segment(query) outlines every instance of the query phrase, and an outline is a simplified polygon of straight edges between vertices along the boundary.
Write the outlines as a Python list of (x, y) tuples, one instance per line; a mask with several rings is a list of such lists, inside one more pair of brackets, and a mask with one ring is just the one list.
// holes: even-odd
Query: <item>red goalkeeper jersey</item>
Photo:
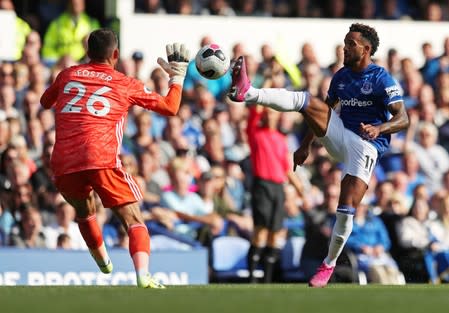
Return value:
[(53, 84), (45, 91), (41, 98), (41, 104), (46, 108), (55, 107), (56, 141), (51, 160), (51, 165), (55, 176), (91, 169), (112, 168), (117, 168), (121, 167), (119, 155), (127, 113), (130, 106), (137, 105), (164, 115), (173, 115), (177, 113), (180, 104), (182, 87), (176, 84), (172, 84), (166, 98), (147, 89), (141, 81), (127, 76), (115, 70), (109, 64), (89, 63), (68, 68), (60, 73)]

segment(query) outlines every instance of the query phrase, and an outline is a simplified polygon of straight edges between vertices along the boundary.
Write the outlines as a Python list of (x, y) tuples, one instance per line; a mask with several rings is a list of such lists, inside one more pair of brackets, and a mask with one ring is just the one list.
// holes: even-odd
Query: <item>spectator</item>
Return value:
[(174, 230), (178, 233), (188, 236), (192, 239), (197, 239), (199, 234), (198, 229), (195, 224), (189, 224), (189, 222), (198, 222), (202, 226), (210, 226), (213, 233), (217, 234), (222, 230), (223, 222), (219, 216), (206, 207), (204, 202), (199, 195), (189, 189), (192, 182), (191, 170), (187, 167), (187, 163), (179, 157), (174, 157), (169, 164), (168, 171), (172, 184), (172, 190), (163, 192), (161, 196), (161, 206), (176, 212), (183, 222), (176, 224)]
[(37, 169), (36, 163), (34, 161), (29, 155), (27, 144), (25, 139), (24, 136), (20, 135), (15, 135), (17, 136), (12, 137), (10, 141), (10, 145), (14, 148), (17, 149), (18, 155), (18, 159), (26, 165), (31, 176)]
[(222, 16), (235, 16), (236, 14), (232, 7), (229, 5), (228, 1), (224, 0), (210, 0), (207, 7), (202, 13), (202, 14), (206, 14)]
[(167, 118), (167, 123), (163, 133), (163, 140), (159, 142), (160, 147), (162, 154), (162, 164), (167, 164), (171, 159), (175, 157), (177, 149), (184, 149), (188, 140), (183, 135), (183, 123), (180, 117), (178, 115)]
[(175, 2), (177, 2), (177, 4), (175, 10), (176, 15), (177, 14), (184, 15), (190, 15), (197, 14), (199, 13), (199, 9), (197, 1), (193, 0), (180, 0)]
[[(22, 51), (25, 45), (26, 38), (32, 30), (28, 23), (19, 17), (17, 15), (15, 18), (15, 28), (16, 32), (15, 35), (16, 41), (14, 51), (14, 61), (19, 60), (22, 55)], [(13, 1), (9, 0), (0, 0), (0, 10), (4, 10), (13, 11), (15, 10)]]
[[(413, 248), (421, 252), (424, 258), (428, 275), (431, 282), (436, 284), (439, 280), (439, 274), (445, 271), (449, 265), (447, 262), (449, 256), (449, 252), (448, 248), (441, 244), (433, 232), (436, 230), (431, 228), (435, 227), (435, 225), (429, 218), (429, 204), (423, 199), (416, 199), (413, 204), (410, 211), (410, 215), (404, 219), (398, 228), (398, 236), (400, 244), (404, 248)], [(438, 266), (434, 266), (435, 262)]]
[(359, 10), (357, 16), (361, 19), (375, 19), (376, 9), (376, 0), (361, 0), (359, 6)]
[(27, 89), (29, 84), (29, 71), (28, 67), (24, 64), (19, 62), (15, 62), (14, 67), (13, 74), (14, 80), (15, 100), (14, 107), (23, 112), (23, 102), (25, 95)]
[(5, 202), (3, 198), (0, 201), (0, 246), (6, 245), (8, 241), (10, 233), (15, 221), (13, 216), (6, 205), (6, 200)]
[[(410, 147), (417, 157), (420, 166), (426, 178), (426, 182), (428, 185), (431, 193), (436, 192), (440, 187), (443, 173), (449, 169), (449, 154), (442, 146), (437, 143), (438, 137), (437, 129), (435, 125), (428, 122), (423, 122), (417, 127), (418, 143), (411, 142)], [(409, 131), (413, 131), (410, 128)]]
[(343, 67), (343, 62), (344, 56), (343, 45), (339, 44), (335, 46), (335, 61), (331, 63), (328, 67), (328, 72), (333, 75), (334, 74), (341, 68)]
[(359, 268), (368, 274), (368, 281), (373, 283), (388, 284), (402, 284), (402, 278), (396, 263), (389, 253), (391, 242), (386, 228), (382, 221), (379, 217), (375, 216), (369, 211), (369, 207), (365, 204), (361, 204), (357, 209), (354, 218), (354, 223), (353, 230), (347, 242), (347, 247), (356, 254), (358, 261)]
[(379, 16), (383, 19), (390, 20), (396, 20), (402, 18), (402, 12), (398, 4), (398, 0), (383, 0), (382, 11), (381, 15)]
[(17, 153), (17, 157), (14, 158), (10, 164), (6, 169), (6, 176), (9, 181), (10, 181), (12, 189), (14, 189), (17, 187), (27, 183), (30, 178), (31, 174), (30, 170), (28, 166), (24, 161), (20, 160), (18, 156), (18, 151)]
[(328, 243), (332, 233), (332, 229), (335, 219), (336, 210), (337, 210), (340, 188), (338, 184), (331, 184), (324, 187), (324, 200), (321, 204), (309, 210), (304, 211), (305, 227), (305, 239), (306, 239), (301, 256), (301, 267), (307, 280), (309, 278), (314, 274), (317, 267), (327, 255), (328, 251)]
[(67, 234), (70, 238), (71, 248), (75, 250), (87, 250), (87, 246), (80, 232), (79, 231), (77, 223), (75, 221), (75, 209), (68, 203), (62, 200), (56, 207), (56, 222), (44, 228), (44, 232), (46, 240), (46, 245), (48, 248), (55, 249), (57, 246), (58, 236), (61, 234)]
[(44, 144), (41, 156), (40, 165), (30, 178), (31, 183), (39, 205), (40, 210), (44, 216), (44, 221), (47, 221), (46, 215), (50, 215), (53, 216), (55, 211), (55, 205), (53, 202), (53, 200), (58, 193), (55, 186), (52, 178), (53, 174), (50, 166), (50, 162), (51, 154), (53, 150), (53, 143)]
[(19, 111), (14, 107), (15, 99), (16, 101), (15, 95), (15, 91), (13, 85), (5, 84), (4, 85), (0, 85), (0, 110), (5, 113), (7, 119), (8, 118), (18, 118), (19, 116)]
[(144, 56), (142, 52), (140, 51), (134, 51), (132, 55), (132, 59), (134, 63), (135, 72), (134, 77), (138, 79), (142, 79), (141, 74), (144, 61)]
[(391, 48), (388, 50), (387, 57), (387, 68), (388, 70), (395, 79), (399, 81), (402, 77), (401, 76), (401, 61), (400, 56), (398, 52), (395, 48)]
[[(245, 119), (239, 119), (239, 120), (233, 129), (236, 131), (236, 140), (232, 146), (225, 149), (224, 153), (225, 157), (228, 161), (235, 162), (239, 163), (246, 160), (249, 156), (250, 152), (247, 135), (246, 131), (247, 123)], [(231, 117), (232, 115), (232, 108), (235, 104), (231, 104)], [(251, 173), (246, 173), (249, 174)]]
[(427, 4), (424, 16), (424, 20), (432, 22), (441, 22), (443, 19), (443, 13), (442, 8), (440, 4), (434, 1), (429, 1)]
[(136, 132), (130, 139), (130, 147), (128, 147), (129, 152), (133, 153), (136, 157), (145, 150), (146, 147), (153, 142), (153, 138), (151, 132), (151, 127), (152, 123), (151, 116), (150, 112), (145, 110), (141, 110), (134, 118), (136, 127)]
[(443, 45), (443, 52), (441, 55), (426, 62), (424, 66), (421, 70), (424, 79), (426, 83), (430, 84), (434, 89), (436, 86), (435, 84), (437, 75), (441, 72), (445, 72), (449, 67), (449, 61), (448, 63), (449, 55), (449, 37), (445, 37)]
[(160, 188), (164, 188), (170, 185), (170, 179), (166, 169), (166, 164), (163, 163), (162, 153), (158, 142), (151, 143), (147, 149), (149, 153), (152, 158), (153, 164), (151, 167), (151, 171), (152, 179)]
[(178, 114), (181, 119), (183, 124), (183, 128), (182, 133), (187, 139), (189, 147), (197, 149), (202, 145), (203, 141), (203, 136), (201, 128), (201, 119), (197, 115), (193, 115), (192, 109), (190, 105), (185, 102), (181, 104), (180, 109)]
[(224, 149), (221, 135), (218, 123), (216, 119), (212, 118), (204, 120), (203, 125), (203, 132), (205, 137), (205, 141), (203, 146), (199, 149), (198, 154), (206, 159), (210, 166), (217, 165), (224, 165), (225, 159)]
[(292, 185), (288, 184), (284, 186), (285, 199), (284, 208), (286, 213), (286, 217), (284, 221), (284, 225), (287, 231), (286, 236), (287, 238), (294, 237), (305, 237), (305, 226), (304, 215), (301, 208), (303, 200), (300, 198), (295, 188)]
[(0, 63), (0, 86), (7, 85), (14, 85), (13, 71), (13, 67), (12, 63), (4, 62), (2, 63)]
[(404, 173), (408, 176), (408, 181), (407, 188), (406, 193), (405, 191), (406, 196), (412, 196), (414, 191), (417, 186), (425, 183), (425, 177), (422, 173), (420, 168), (419, 161), (415, 153), (409, 151), (405, 151), (402, 157), (402, 165)]
[(391, 242), (391, 247), (390, 252), (395, 260), (399, 259), (402, 251), (399, 247), (399, 243), (397, 231), (398, 225), (401, 221), (409, 212), (409, 207), (406, 202), (404, 195), (397, 191), (393, 191), (391, 182), (385, 181), (379, 189), (379, 193), (389, 192), (389, 194), (386, 194), (379, 199), (378, 204), (387, 201), (383, 206), (379, 216), (386, 228), (388, 232), (389, 238)]
[(40, 163), (40, 159), (42, 154), (43, 148), (43, 143), (42, 139), (44, 135), (44, 131), (43, 130), (42, 125), (38, 119), (33, 119), (28, 122), (26, 133), (27, 133), (26, 140), (29, 148), (28, 150), (29, 156), (36, 164)]
[(136, 12), (139, 13), (159, 14), (163, 14), (167, 13), (163, 5), (163, 2), (159, 0), (144, 0), (139, 2), (141, 2), (141, 4), (136, 6)]
[(303, 73), (306, 65), (309, 64), (316, 64), (319, 66), (318, 60), (314, 49), (312, 44), (308, 42), (307, 42), (302, 45), (301, 50), (301, 58), (297, 66), (301, 73)]
[(138, 164), (139, 168), (138, 173), (143, 178), (145, 186), (143, 194), (144, 207), (149, 208), (153, 206), (158, 204), (160, 200), (160, 195), (162, 191), (162, 187), (154, 180), (154, 172), (156, 169), (157, 163), (152, 156), (148, 151), (144, 151), (138, 155)]
[(57, 239), (57, 243), (56, 248), (61, 249), (68, 250), (72, 250), (71, 240), (70, 236), (64, 233), (62, 233), (58, 235)]
[(52, 64), (65, 55), (69, 55), (76, 61), (82, 59), (86, 53), (83, 42), (86, 36), (92, 31), (100, 27), (99, 22), (85, 13), (85, 0), (70, 0), (67, 5), (67, 10), (51, 22), (44, 36), (44, 43), (42, 51), (42, 55), (45, 61)]
[(327, 0), (325, 5), (324, 11), (325, 15), (324, 16), (328, 18), (345, 18), (346, 14), (346, 4), (344, 0)]
[(37, 208), (31, 205), (24, 205), (21, 209), (21, 217), (20, 221), (13, 229), (11, 233), (10, 241), (10, 245), (15, 247), (24, 248), (49, 248), (46, 244), (46, 240), (45, 236), (43, 232), (41, 216)]
[(218, 103), (214, 110), (213, 116), (216, 120), (218, 124), (224, 150), (225, 149), (230, 147), (234, 144), (235, 140), (235, 135), (233, 127), (230, 122), (230, 118), (229, 107), (222, 103)]

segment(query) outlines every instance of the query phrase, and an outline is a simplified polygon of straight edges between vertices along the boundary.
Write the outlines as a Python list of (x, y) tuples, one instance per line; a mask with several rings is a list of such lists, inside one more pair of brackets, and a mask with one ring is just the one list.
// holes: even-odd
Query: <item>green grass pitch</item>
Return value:
[(449, 285), (432, 286), (428, 285), (387, 286), (373, 285), (363, 286), (344, 284), (334, 284), (322, 289), (312, 289), (303, 284), (283, 284), (261, 285), (233, 284), (214, 284), (201, 286), (170, 286), (164, 290), (144, 290), (129, 286), (76, 286), (0, 287), (0, 313), (70, 313), (74, 312), (91, 313), (157, 313), (161, 312), (216, 313), (226, 312), (239, 313), (255, 312), (266, 313), (273, 312), (288, 313), (292, 312), (331, 313), (341, 312), (346, 313), (390, 313), (435, 313), (449, 312)]

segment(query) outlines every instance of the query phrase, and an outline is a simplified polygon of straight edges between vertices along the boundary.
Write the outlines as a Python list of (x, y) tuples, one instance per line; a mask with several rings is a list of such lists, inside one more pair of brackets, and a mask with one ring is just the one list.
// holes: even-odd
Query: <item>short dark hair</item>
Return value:
[(372, 49), (371, 50), (371, 56), (373, 56), (377, 50), (379, 45), (379, 38), (377, 33), (375, 29), (367, 25), (359, 23), (353, 23), (350, 27), (350, 32), (357, 32), (361, 33), (362, 37), (369, 41), (371, 45)]
[(87, 53), (90, 59), (96, 61), (102, 61), (112, 56), (113, 51), (117, 47), (118, 43), (117, 35), (110, 29), (105, 28), (101, 28), (92, 32), (89, 36), (88, 41), (88, 49)]

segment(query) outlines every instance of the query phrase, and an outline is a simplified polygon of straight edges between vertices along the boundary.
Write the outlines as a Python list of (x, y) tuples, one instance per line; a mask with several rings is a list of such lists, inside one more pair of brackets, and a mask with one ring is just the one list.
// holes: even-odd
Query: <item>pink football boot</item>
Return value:
[(232, 68), (232, 82), (229, 93), (229, 97), (232, 101), (241, 102), (245, 102), (245, 95), (251, 85), (246, 71), (246, 64), (243, 56), (240, 56), (236, 61)]
[(310, 279), (309, 284), (310, 287), (325, 287), (328, 283), (329, 279), (330, 279), (335, 268), (335, 266), (329, 266), (327, 265), (323, 262), (317, 270), (316, 274)]

